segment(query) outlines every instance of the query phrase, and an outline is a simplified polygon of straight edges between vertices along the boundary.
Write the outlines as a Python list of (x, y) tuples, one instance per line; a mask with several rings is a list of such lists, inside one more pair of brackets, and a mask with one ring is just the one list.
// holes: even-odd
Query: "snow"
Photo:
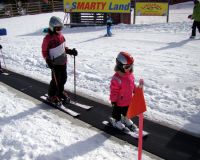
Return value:
[[(106, 30), (105, 26), (101, 27), (70, 28), (66, 27), (63, 31), (69, 48), (76, 48), (80, 54), (76, 57), (77, 88), (77, 92), (91, 98), (95, 98), (109, 104), (109, 85), (111, 77), (114, 73), (115, 58), (120, 51), (126, 51), (132, 54), (135, 60), (134, 69), (136, 84), (141, 77), (145, 82), (144, 92), (148, 109), (145, 113), (145, 118), (156, 122), (191, 134), (196, 136), (200, 136), (200, 60), (199, 52), (200, 48), (199, 42), (200, 36), (197, 32), (197, 39), (191, 40), (190, 39), (192, 21), (186, 18), (192, 12), (193, 2), (184, 3), (170, 6), (170, 10), (169, 23), (166, 23), (166, 17), (136, 17), (136, 25), (130, 25), (120, 24), (112, 27), (113, 37), (104, 37)], [(19, 98), (17, 94), (8, 91), (4, 86), (0, 85), (0, 99), (1, 103), (0, 122), (1, 141), (0, 154), (0, 159), (67, 159), (100, 159), (132, 159), (137, 154), (136, 148), (127, 144), (122, 145), (109, 140), (104, 134), (73, 124), (68, 120), (62, 118), (43, 110), (32, 102), (22, 98)], [(41, 54), (41, 46), (44, 35), (42, 32), (43, 28), (48, 26), (48, 21), (53, 14), (63, 19), (65, 13), (59, 12), (53, 13), (23, 16), (11, 18), (0, 19), (1, 28), (7, 28), (8, 36), (0, 37), (0, 43), (3, 47), (3, 53), (7, 68), (14, 71), (47, 83), (50, 81), (50, 70), (46, 66)], [(64, 87), (73, 92), (74, 85), (73, 78), (74, 71), (73, 64), (73, 57), (68, 56), (68, 81)], [(146, 154), (143, 159), (150, 159)], [(3, 66), (2, 56), (0, 58)]]
[[(27, 97), (23, 97), (7, 88), (0, 83), (0, 97), (1, 101), (0, 116), (0, 160), (17, 160), (15, 159), (23, 160), (56, 160), (77, 159), (75, 160), (96, 159), (122, 159), (126, 160), (131, 158), (135, 159), (137, 156), (137, 148), (130, 145), (124, 142), (120, 142), (109, 140), (110, 136), (102, 132), (100, 132), (83, 125), (80, 126), (70, 120), (61, 117), (56, 114), (50, 112), (46, 105), (39, 104), (37, 105), (31, 101)], [(148, 156), (144, 155), (144, 159), (148, 160), (152, 159)], [(66, 117), (66, 113), (64, 117)]]

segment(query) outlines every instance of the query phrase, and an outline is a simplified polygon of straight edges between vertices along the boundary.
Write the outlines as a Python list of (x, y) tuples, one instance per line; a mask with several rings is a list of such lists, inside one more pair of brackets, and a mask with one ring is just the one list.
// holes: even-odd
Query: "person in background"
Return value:
[[(112, 77), (110, 85), (110, 100), (113, 108), (112, 112), (112, 116), (110, 119), (110, 123), (115, 127), (121, 130), (122, 130), (126, 127), (134, 131), (135, 130), (139, 128), (133, 123), (131, 119), (129, 119), (126, 117), (129, 105), (131, 101), (132, 97), (134, 93), (135, 86), (133, 70), (134, 60), (132, 56), (129, 53), (125, 52), (120, 52), (117, 57), (116, 60), (115, 73)], [(142, 79), (139, 82), (140, 87), (142, 88), (144, 83)]]
[(48, 90), (48, 96), (47, 100), (51, 102), (52, 103), (57, 104), (61, 103), (61, 99), (63, 103), (69, 103), (70, 99), (67, 94), (64, 90), (64, 86), (67, 80), (67, 54), (75, 56), (79, 55), (76, 49), (69, 49), (66, 45), (65, 43), (66, 41), (61, 31), (62, 30), (64, 25), (63, 24), (60, 18), (54, 16), (50, 18), (48, 32), (46, 36), (44, 38), (42, 44), (42, 54), (47, 64), (47, 65), (51, 70), (51, 79), (50, 84)]
[(106, 36), (110, 36), (108, 37), (112, 36), (111, 30), (112, 20), (111, 16), (109, 15), (108, 14), (106, 23), (107, 25), (107, 32)]
[(193, 14), (188, 16), (188, 18), (194, 20), (193, 22), (192, 29), (192, 33), (190, 37), (192, 39), (194, 39), (196, 36), (196, 29), (197, 27), (200, 34), (200, 0), (194, 0), (194, 3)]

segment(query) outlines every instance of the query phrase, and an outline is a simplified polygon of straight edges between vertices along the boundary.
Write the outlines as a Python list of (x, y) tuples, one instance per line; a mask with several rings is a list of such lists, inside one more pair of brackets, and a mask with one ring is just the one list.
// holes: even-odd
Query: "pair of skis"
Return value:
[[(104, 121), (101, 123), (108, 127), (110, 127), (119, 131), (128, 135), (129, 135), (134, 138), (138, 139), (139, 137), (139, 129), (134, 130), (134, 131), (126, 127), (122, 130), (119, 129), (115, 127), (108, 121)], [(149, 132), (143, 131), (142, 135), (143, 133), (143, 137), (145, 137), (149, 135)]]
[(63, 104), (57, 105), (50, 103), (52, 102), (47, 101), (47, 99), (48, 95), (46, 94), (40, 97), (41, 99), (46, 101), (47, 103), (48, 104), (57, 108), (74, 117), (76, 117), (80, 115), (80, 113), (74, 111), (68, 108), (67, 105), (75, 105), (86, 110), (88, 110), (92, 108), (94, 106), (87, 105), (72, 101), (69, 102), (71, 103), (64, 105)]
[[(83, 104), (70, 100), (70, 104), (72, 104), (80, 107), (81, 108), (88, 110), (92, 108), (93, 106)], [(48, 97), (48, 94), (45, 94), (45, 97)]]

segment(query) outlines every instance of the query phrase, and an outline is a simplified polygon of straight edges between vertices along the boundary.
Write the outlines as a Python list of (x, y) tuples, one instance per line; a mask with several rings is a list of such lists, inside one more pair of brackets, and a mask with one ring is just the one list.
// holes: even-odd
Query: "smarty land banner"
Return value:
[(82, 12), (101, 13), (130, 13), (131, 8), (131, 4), (130, 0), (64, 0), (64, 6), (65, 12)]

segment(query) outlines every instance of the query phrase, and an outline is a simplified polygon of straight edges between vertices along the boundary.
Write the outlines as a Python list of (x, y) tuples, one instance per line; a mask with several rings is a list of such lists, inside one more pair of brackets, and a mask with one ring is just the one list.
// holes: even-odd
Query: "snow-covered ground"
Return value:
[[(197, 32), (198, 38), (195, 40), (189, 40), (192, 22), (187, 18), (188, 14), (192, 14), (193, 2), (186, 3), (170, 6), (170, 12), (169, 23), (166, 23), (166, 17), (136, 17), (136, 25), (127, 25), (121, 24), (112, 27), (113, 37), (103, 37), (106, 31), (106, 27), (66, 28), (63, 31), (69, 48), (75, 48), (80, 52), (76, 60), (77, 84), (77, 91), (82, 94), (95, 98), (109, 104), (109, 85), (111, 77), (114, 72), (115, 58), (120, 51), (126, 51), (132, 54), (135, 59), (134, 74), (135, 72), (136, 82), (142, 77), (145, 81), (145, 96), (148, 107), (145, 117), (151, 120), (195, 135), (200, 136), (200, 58), (199, 53), (200, 49), (199, 40), (200, 36)], [(86, 141), (97, 133), (83, 128), (71, 129), (69, 121), (39, 110), (33, 108), (39, 107), (23, 99), (18, 100), (18, 96), (9, 92), (1, 86), (1, 121), (1, 138), (0, 156), (7, 156), (10, 152), (13, 157), (21, 159), (27, 159), (22, 156), (38, 158), (46, 149), (50, 155), (54, 155), (60, 157), (68, 155), (71, 158), (78, 158), (78, 152), (65, 154), (66, 145), (72, 150), (76, 150), (76, 141), (82, 145), (81, 141)], [(64, 13), (59, 12), (45, 14), (24, 16), (4, 19), (0, 19), (0, 27), (7, 29), (8, 35), (0, 38), (0, 43), (3, 47), (3, 53), (7, 68), (14, 71), (48, 83), (50, 79), (50, 70), (46, 68), (45, 63), (41, 54), (41, 46), (44, 35), (42, 32), (43, 28), (48, 26), (48, 22), (51, 16), (54, 15), (64, 18)], [(97, 154), (104, 154), (96, 159), (110, 159), (114, 157), (121, 159), (126, 159), (129, 153), (129, 158), (133, 156), (129, 146), (114, 145), (120, 148), (107, 150), (104, 145), (106, 141), (104, 136), (99, 135), (104, 143), (95, 145), (95, 140), (91, 142), (101, 150), (96, 149), (91, 152), (94, 159)], [(68, 81), (65, 86), (68, 90), (73, 91), (73, 57), (68, 57)], [(36, 111), (34, 113), (16, 121), (12, 121), (11, 118), (23, 114), (26, 110), (31, 108)], [(67, 137), (71, 135), (74, 140), (62, 138), (63, 133)], [(51, 142), (49, 147), (45, 138), (49, 138)], [(84, 133), (82, 138), (77, 139), (77, 135)], [(47, 127), (43, 127), (36, 125), (46, 123)], [(90, 159), (89, 156), (82, 154), (83, 158)], [(6, 100), (10, 100), (12, 105), (7, 105)], [(35, 132), (44, 135), (41, 139)], [(22, 139), (23, 134), (27, 135), (26, 139)], [(18, 144), (22, 147), (17, 148), (14, 144)], [(34, 146), (38, 152), (34, 154)], [(35, 118), (36, 124), (31, 124)], [(22, 107), (15, 107), (15, 103)], [(23, 148), (22, 152), (19, 152), (20, 148)], [(51, 159), (48, 155), (46, 159)], [(23, 105), (17, 104), (18, 101)], [(7, 94), (10, 99), (6, 98)], [(110, 145), (114, 144), (110, 141)], [(7, 145), (1, 149), (5, 144)]]
[[(65, 114), (60, 114), (56, 111), (37, 101), (32, 102), (30, 98), (17, 92), (17, 93), (11, 89), (4, 86), (0, 82), (0, 100), (1, 104), (0, 111), (0, 159), (3, 160), (66, 160), (70, 159), (79, 160), (113, 160), (111, 159), (120, 160), (137, 159), (137, 148), (124, 142), (118, 140), (114, 140), (108, 135), (103, 132), (93, 129), (88, 125), (82, 123), (75, 119), (69, 117)], [(148, 154), (144, 153), (142, 157), (146, 160), (156, 159)]]

